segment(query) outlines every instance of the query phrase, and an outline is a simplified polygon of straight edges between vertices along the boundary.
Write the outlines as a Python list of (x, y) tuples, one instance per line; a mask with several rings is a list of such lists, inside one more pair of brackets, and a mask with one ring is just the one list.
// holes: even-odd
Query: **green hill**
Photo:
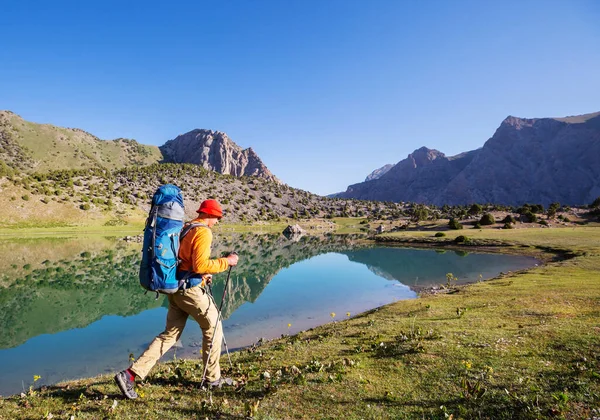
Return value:
[(91, 134), (79, 129), (57, 127), (49, 124), (39, 124), (27, 121), (9, 111), (0, 111), (0, 160), (13, 170), (28, 172), (45, 172), (49, 170), (66, 169), (100, 168), (115, 169), (133, 165), (146, 165), (158, 162), (163, 158), (157, 146), (149, 146), (140, 144), (134, 140), (120, 138), (108, 141), (102, 140)]

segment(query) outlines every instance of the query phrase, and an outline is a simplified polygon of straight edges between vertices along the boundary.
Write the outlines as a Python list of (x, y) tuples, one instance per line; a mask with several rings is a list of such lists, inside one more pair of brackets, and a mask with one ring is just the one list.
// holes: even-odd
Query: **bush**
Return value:
[(492, 225), (496, 223), (495, 218), (489, 213), (485, 213), (480, 220), (479, 224), (480, 223), (482, 225)]
[(80, 207), (81, 210), (88, 210), (90, 209), (90, 205), (87, 203), (83, 203), (85, 204), (81, 204)]
[(533, 213), (531, 211), (527, 211), (521, 216), (523, 216), (525, 223), (533, 223), (537, 222), (537, 216)]
[(468, 211), (468, 214), (471, 215), (476, 215), (480, 214), (483, 210), (482, 206), (478, 204), (473, 204)]
[(456, 219), (452, 218), (449, 222), (448, 225), (450, 229), (457, 230), (463, 229), (463, 226)]
[(546, 220), (541, 220), (540, 219), (539, 224), (544, 226), (548, 226), (548, 224)]
[(454, 241), (457, 243), (461, 243), (466, 244), (470, 243), (470, 239), (466, 236), (462, 235), (460, 235), (456, 237)]
[(438, 237), (444, 237), (447, 235), (443, 232), (438, 232), (433, 236)]
[(21, 200), (28, 201), (29, 201), (30, 197), (30, 196), (26, 194), (21, 197), (23, 199)]
[(501, 221), (506, 224), (507, 223), (515, 223), (515, 220), (513, 216), (512, 215), (508, 215)]
[(481, 225), (480, 222), (478, 222), (473, 225), (473, 229), (481, 229)]
[(513, 229), (513, 227), (511, 223), (506, 222), (503, 226), (503, 229)]

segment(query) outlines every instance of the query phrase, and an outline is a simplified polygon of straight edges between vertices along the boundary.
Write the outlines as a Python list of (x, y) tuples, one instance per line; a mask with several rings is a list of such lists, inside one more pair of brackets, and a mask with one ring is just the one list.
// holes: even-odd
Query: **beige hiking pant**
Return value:
[[(208, 359), (207, 380), (213, 382), (221, 377), (219, 360), (221, 351), (221, 345), (223, 334), (220, 320), (215, 330), (215, 325), (218, 320), (218, 310), (212, 299), (199, 285), (168, 296), (169, 304), (165, 330), (155, 338), (144, 352), (133, 364), (130, 368), (139, 378), (144, 379), (155, 364), (180, 338), (187, 320), (190, 315), (197, 321), (203, 332), (202, 349), (202, 355), (205, 367)], [(208, 354), (211, 342), (213, 343), (210, 358)]]

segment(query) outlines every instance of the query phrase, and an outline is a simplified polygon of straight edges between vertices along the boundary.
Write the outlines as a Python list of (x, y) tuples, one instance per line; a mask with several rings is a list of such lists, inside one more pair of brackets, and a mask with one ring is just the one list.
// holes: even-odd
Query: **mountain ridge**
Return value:
[(519, 205), (528, 202), (547, 204), (554, 202), (576, 205), (588, 203), (600, 194), (600, 170), (595, 162), (600, 155), (600, 112), (559, 118), (522, 118), (510, 116), (504, 119), (491, 138), (487, 140), (481, 148), (448, 157), (436, 150), (421, 147), (396, 164), (378, 179), (350, 185), (345, 192), (339, 193), (335, 197), (384, 201), (411, 202), (439, 205), (460, 205), (474, 203), (489, 203)]
[[(255, 176), (279, 182), (263, 163), (257, 153), (251, 148), (243, 149), (230, 139), (225, 132), (201, 129), (195, 129), (166, 142), (161, 146), (146, 145), (131, 139), (119, 138), (112, 140), (103, 140), (84, 130), (77, 128), (58, 127), (51, 124), (41, 124), (28, 121), (12, 111), (4, 110), (0, 112), (0, 162), (15, 170), (28, 173), (58, 170), (101, 168), (111, 170), (120, 169), (132, 166), (145, 166), (157, 163), (190, 163), (200, 165), (206, 169), (233, 176)], [(198, 138), (197, 133), (203, 134)]]

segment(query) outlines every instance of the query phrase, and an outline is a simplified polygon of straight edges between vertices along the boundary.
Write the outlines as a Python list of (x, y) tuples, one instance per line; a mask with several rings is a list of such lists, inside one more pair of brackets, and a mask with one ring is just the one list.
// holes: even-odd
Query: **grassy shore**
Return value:
[[(479, 245), (511, 252), (545, 253), (547, 263), (531, 270), (459, 288), (451, 287), (443, 293), (395, 303), (363, 314), (332, 314), (332, 323), (299, 334), (260, 344), (232, 355), (234, 369), (224, 368), (224, 373), (238, 381), (238, 386), (208, 392), (199, 388), (202, 369), (197, 360), (177, 360), (161, 364), (138, 387), (141, 398), (134, 401), (123, 400), (110, 375), (60, 384), (0, 400), (0, 419), (27, 418), (108, 418), (139, 419), (237, 418), (282, 419), (480, 418), (500, 419), (571, 418), (576, 419), (598, 417), (600, 407), (600, 228), (473, 230), (447, 233), (447, 237), (435, 238), (433, 232), (398, 232), (384, 236), (388, 243), (418, 243), (433, 246), (453, 245), (456, 235), (468, 235), (469, 241), (462, 246), (476, 250)], [(228, 364), (225, 356), (221, 365)]]
[[(113, 236), (140, 235), (143, 231), (145, 224), (144, 218), (126, 223), (112, 226), (103, 223), (70, 224), (38, 223), (22, 223), (6, 227), (0, 227), (0, 239), (47, 237), (81, 236), (90, 235)], [(281, 233), (288, 225), (299, 224), (302, 228), (311, 233), (325, 232), (348, 233), (355, 233), (360, 232), (358, 222), (364, 219), (350, 218), (336, 218), (331, 221), (320, 219), (303, 220), (283, 219), (279, 222), (229, 223), (225, 221), (214, 228), (215, 233), (224, 232), (233, 232), (242, 233), (246, 232), (265, 233)]]

